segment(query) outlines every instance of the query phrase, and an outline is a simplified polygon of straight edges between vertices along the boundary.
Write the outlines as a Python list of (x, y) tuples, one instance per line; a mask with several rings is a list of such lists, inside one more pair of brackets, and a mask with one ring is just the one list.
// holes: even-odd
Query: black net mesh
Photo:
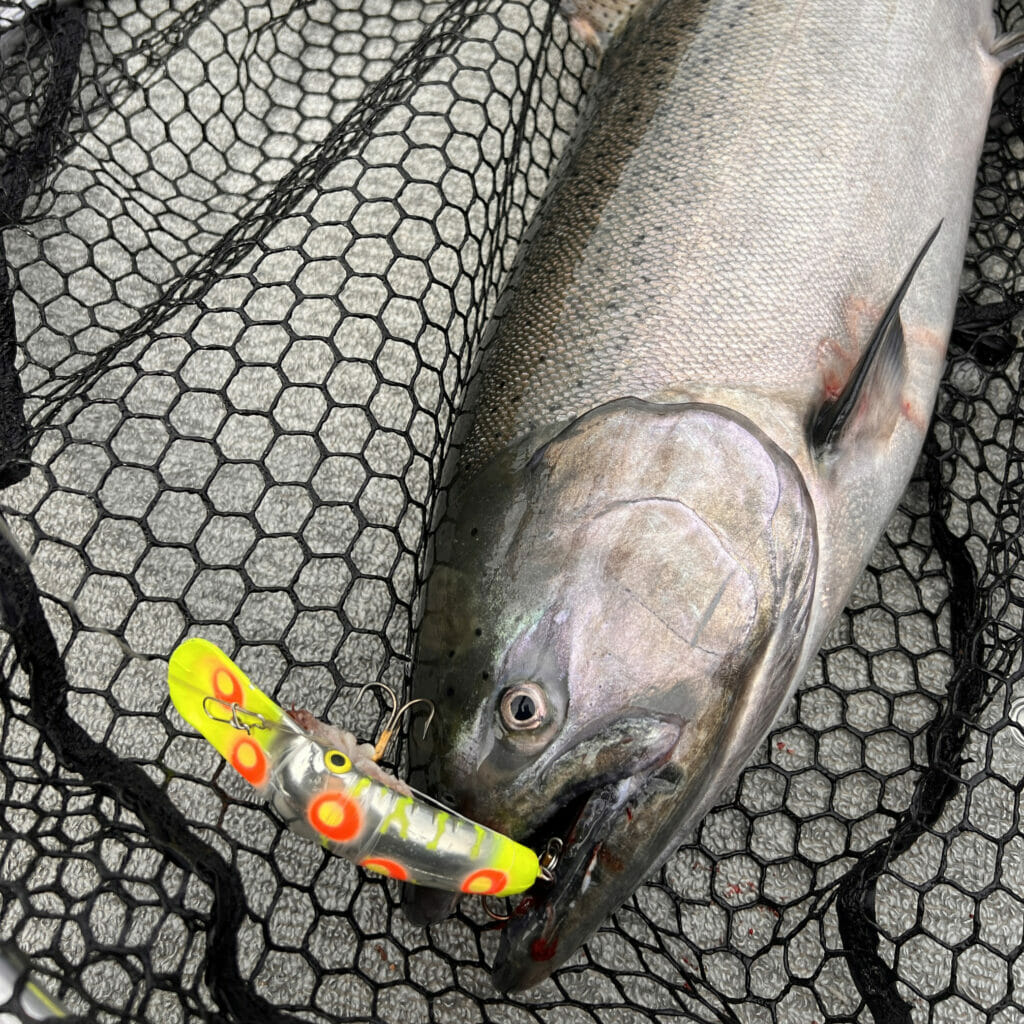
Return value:
[(488, 982), (498, 935), (477, 900), (426, 933), (407, 924), (392, 889), (286, 832), (209, 746), (183, 726), (166, 699), (166, 657), (187, 634), (218, 641), (276, 699), (372, 733), (377, 709), (353, 696), (370, 679), (402, 686), (411, 656), (414, 601), (424, 568), (425, 527), (449, 436), (485, 324), (518, 243), (572, 131), (595, 61), (545, 0), (119, 0), (0, 6), (0, 528), (1, 694), (0, 939), (17, 945), (71, 1012), (91, 1021), (639, 1022), (644, 1020), (1017, 1022), (1024, 1014), (1024, 852), (1018, 795), (1024, 775), (1022, 632), (1020, 366), (1013, 329), (1021, 284), (1024, 76), (1005, 75), (978, 181), (977, 215), (947, 378), (921, 469), (813, 672), (750, 767), (688, 845), (562, 971), (523, 997), (499, 997)]

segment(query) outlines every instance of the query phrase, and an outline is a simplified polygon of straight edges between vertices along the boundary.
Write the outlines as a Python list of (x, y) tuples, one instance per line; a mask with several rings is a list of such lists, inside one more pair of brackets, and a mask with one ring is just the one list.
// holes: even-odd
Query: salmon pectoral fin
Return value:
[[(922, 246), (883, 315), (864, 352), (843, 389), (838, 395), (825, 401), (813, 418), (809, 430), (813, 450), (820, 457), (836, 447), (850, 430), (858, 409), (864, 404), (875, 411), (871, 423), (892, 421), (901, 406), (901, 396), (906, 377), (905, 354), (906, 342), (899, 309), (917, 271), (942, 226), (941, 220)], [(886, 411), (891, 411), (892, 416), (885, 416)]]
[(1024, 30), (1018, 30), (997, 36), (989, 53), (1000, 62), (1004, 68), (1024, 57)]

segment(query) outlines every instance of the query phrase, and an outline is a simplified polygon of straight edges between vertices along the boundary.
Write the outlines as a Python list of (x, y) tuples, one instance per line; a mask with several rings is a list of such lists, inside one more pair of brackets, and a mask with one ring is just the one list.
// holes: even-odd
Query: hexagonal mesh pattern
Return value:
[(487, 981), (497, 933), (477, 902), (425, 934), (404, 921), (393, 890), (289, 834), (168, 706), (165, 658), (190, 633), (220, 642), (277, 701), (372, 732), (377, 708), (353, 701), (357, 686), (372, 679), (402, 685), (411, 653), (413, 608), (424, 565), (425, 527), (456, 410), (472, 373), (478, 340), (519, 241), (573, 129), (594, 61), (544, 0), (303, 0), (60, 0), (0, 7), (0, 581), (3, 799), (0, 809), (0, 939), (17, 944), (72, 1012), (89, 1021), (639, 1022), (644, 1021), (1018, 1021), (1023, 1013), (1024, 842), (1019, 834), (1024, 734), (1014, 721), (1021, 688), (1020, 363), (1010, 326), (1020, 307), (1024, 76), (1006, 75), (979, 179), (977, 218), (948, 375), (921, 471), (810, 677), (747, 771), (690, 842), (563, 971), (524, 997), (500, 998)]

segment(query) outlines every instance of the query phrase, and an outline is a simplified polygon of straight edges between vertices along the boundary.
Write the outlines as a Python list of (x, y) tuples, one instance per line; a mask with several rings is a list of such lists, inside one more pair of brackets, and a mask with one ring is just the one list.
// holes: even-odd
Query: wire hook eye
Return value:
[[(238, 703), (231, 703), (212, 696), (205, 696), (203, 702), (203, 709), (208, 718), (222, 724), (227, 724), (240, 731), (245, 731), (248, 735), (254, 729), (269, 729), (270, 727), (263, 715), (246, 709)], [(228, 717), (221, 717), (212, 710), (210, 706), (229, 712)]]
[(544, 881), (549, 883), (555, 881), (554, 870), (557, 865), (564, 846), (563, 840), (558, 837), (551, 837), (548, 841), (543, 852), (539, 857), (540, 871), (540, 876)]
[(493, 898), (483, 894), (481, 898), (483, 909), (492, 920), (503, 923), (511, 920), (511, 914), (507, 913), (499, 913), (493, 910), (488, 901)]

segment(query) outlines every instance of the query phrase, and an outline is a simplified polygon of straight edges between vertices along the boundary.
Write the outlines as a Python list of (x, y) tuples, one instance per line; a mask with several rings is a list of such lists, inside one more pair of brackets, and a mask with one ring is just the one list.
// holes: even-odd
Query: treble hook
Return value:
[(433, 702), (425, 698), (414, 698), (399, 707), (397, 697), (394, 690), (386, 684), (381, 682), (370, 682), (363, 685), (357, 695), (357, 703), (368, 688), (375, 687), (387, 693), (391, 697), (392, 710), (384, 725), (378, 738), (371, 759), (378, 763), (383, 756), (398, 726), (403, 715), (416, 705), (421, 704), (426, 705), (430, 710), (424, 726), (422, 735), (424, 739), (435, 714)]
[(367, 690), (371, 688), (377, 688), (383, 690), (391, 699), (391, 706), (394, 707), (397, 703), (397, 698), (395, 692), (392, 687), (382, 682), (377, 681), (375, 682), (368, 682), (361, 686), (357, 694), (355, 702), (358, 704)]
[[(563, 840), (558, 837), (551, 837), (547, 842), (543, 851), (538, 858), (540, 868), (538, 878), (542, 881), (550, 884), (555, 881), (554, 869), (557, 865), (564, 846)], [(504, 924), (514, 916), (510, 913), (500, 913), (492, 909), (488, 901), (491, 897), (484, 894), (481, 898), (484, 910), (489, 917), (496, 922)]]

